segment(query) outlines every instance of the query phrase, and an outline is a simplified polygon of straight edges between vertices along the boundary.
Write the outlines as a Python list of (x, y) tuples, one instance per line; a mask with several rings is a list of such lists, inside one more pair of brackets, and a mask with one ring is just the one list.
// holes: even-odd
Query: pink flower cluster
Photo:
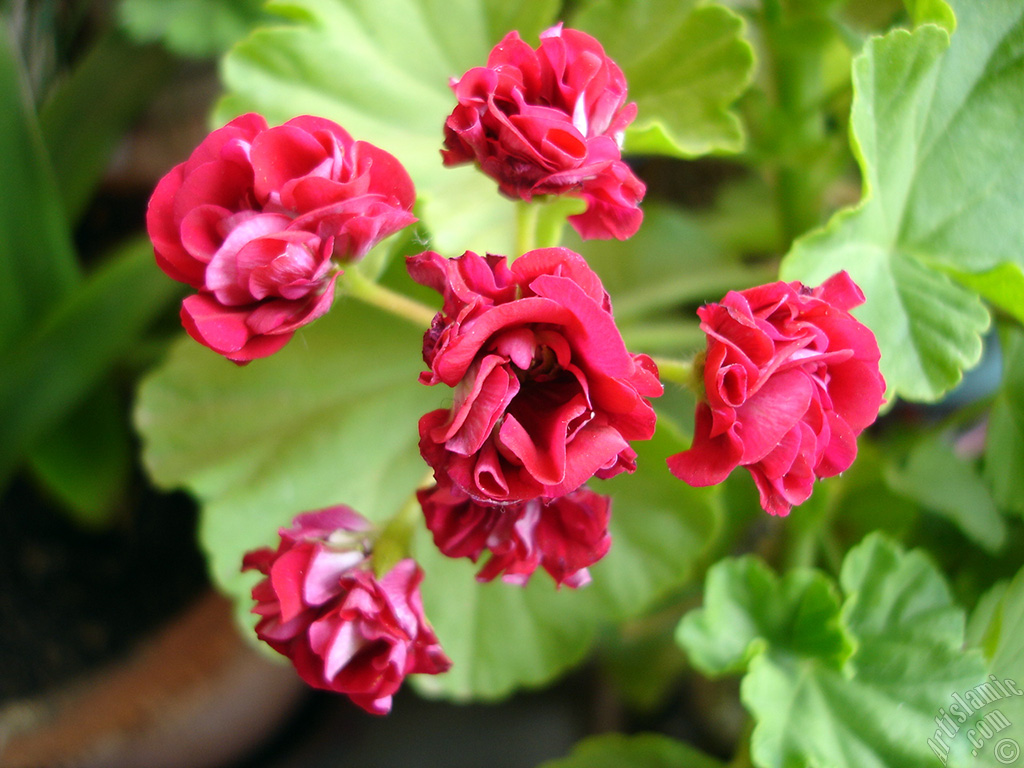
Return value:
[[(585, 581), (583, 569), (605, 553), (609, 501), (588, 491), (571, 495), (592, 477), (604, 478), (635, 470), (636, 454), (629, 441), (649, 439), (654, 433), (656, 414), (647, 399), (662, 394), (656, 368), (648, 356), (628, 353), (615, 324), (608, 295), (584, 259), (566, 248), (532, 250), (509, 265), (503, 256), (482, 257), (471, 252), (449, 260), (431, 251), (409, 258), (408, 269), (415, 281), (439, 291), (445, 302), (424, 339), (423, 357), (430, 370), (420, 375), (422, 383), (453, 387), (453, 405), (424, 414), (419, 423), (421, 453), (434, 470), (437, 488), (422, 498), (430, 527), (442, 551), (461, 551), (474, 559), (487, 547), (493, 558), (481, 574), (486, 579), (503, 570), (514, 579), (530, 573), (541, 563), (559, 581), (575, 586)], [(452, 520), (466, 524), (462, 533), (452, 532)], [(579, 554), (581, 540), (589, 552)]]
[(670, 471), (693, 486), (720, 484), (738, 465), (749, 470), (759, 490), (762, 507), (771, 514), (784, 515), (811, 495), (814, 478), (833, 476), (849, 467), (857, 455), (856, 436), (876, 419), (886, 386), (879, 370), (879, 350), (873, 333), (848, 312), (864, 302), (864, 295), (844, 271), (812, 290), (801, 284), (780, 282), (727, 294), (721, 303), (704, 306), (698, 312), (708, 343), (703, 365), (704, 398), (697, 406), (693, 447), (668, 459)]
[(339, 269), (333, 262), (362, 258), (378, 241), (415, 221), (411, 211), (416, 194), (407, 172), (393, 156), (366, 142), (354, 141), (340, 126), (323, 118), (303, 116), (271, 129), (260, 115), (246, 114), (210, 134), (185, 162), (175, 167), (158, 184), (149, 203), (147, 225), (159, 266), (172, 278), (190, 285), (198, 291), (184, 300), (181, 312), (182, 323), (193, 338), (239, 364), (273, 354), (288, 342), (296, 330), (323, 315), (331, 305)]
[(583, 238), (628, 238), (637, 232), (643, 217), (638, 205), (647, 189), (620, 158), (625, 129), (636, 118), (636, 103), (626, 104), (627, 88), (624, 74), (592, 36), (558, 25), (542, 33), (536, 51), (512, 31), (491, 52), (486, 67), (473, 68), (451, 84), (459, 102), (445, 124), (444, 164), (451, 166), (472, 162), (498, 182), (501, 193), (528, 201), (535, 195), (573, 195), (583, 199), (587, 206), (584, 212), (568, 219)]
[(372, 573), (368, 538), (369, 522), (347, 507), (341, 506), (296, 516), (290, 529), (281, 528), (278, 550), (264, 548), (247, 553), (242, 568), (257, 570), (266, 577), (253, 588), (254, 612), (261, 617), (255, 630), (259, 638), (290, 659), (301, 678), (313, 687), (347, 694), (355, 703), (372, 714), (385, 714), (390, 710), (392, 697), (408, 673), (438, 674), (448, 670), (451, 664), (424, 616), (419, 591), (422, 571), (412, 559), (402, 560), (379, 579)]

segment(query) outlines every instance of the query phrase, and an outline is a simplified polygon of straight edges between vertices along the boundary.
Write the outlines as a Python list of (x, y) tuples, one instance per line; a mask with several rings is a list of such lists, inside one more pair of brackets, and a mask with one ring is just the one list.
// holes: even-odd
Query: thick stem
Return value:
[(542, 204), (536, 201), (528, 202), (520, 200), (516, 202), (516, 221), (517, 225), (516, 242), (516, 252), (509, 261), (534, 249), (537, 245), (538, 226)]
[(344, 272), (339, 281), (347, 295), (407, 320), (420, 327), (430, 327), (437, 312), (433, 309), (370, 280), (356, 269), (350, 268)]
[(659, 376), (662, 381), (670, 381), (681, 385), (688, 388), (693, 387), (693, 360), (686, 361), (671, 358), (659, 357), (652, 357), (652, 359), (658, 367), (659, 372)]

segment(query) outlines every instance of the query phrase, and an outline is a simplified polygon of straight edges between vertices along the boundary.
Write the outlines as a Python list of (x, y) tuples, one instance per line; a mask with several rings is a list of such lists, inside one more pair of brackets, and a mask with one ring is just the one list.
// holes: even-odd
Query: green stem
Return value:
[(671, 381), (689, 388), (693, 386), (693, 360), (686, 361), (658, 356), (652, 358), (658, 368), (661, 381)]
[(542, 204), (538, 202), (528, 202), (520, 200), (516, 202), (516, 221), (517, 225), (516, 246), (516, 252), (510, 261), (517, 257), (535, 249), (537, 245), (538, 226)]
[(405, 319), (420, 327), (429, 327), (437, 312), (429, 307), (370, 280), (355, 268), (349, 268), (342, 275), (339, 280), (345, 292), (350, 296), (397, 316)]
[[(421, 518), (421, 506), (414, 491), (399, 510), (389, 519), (381, 530), (374, 544), (373, 565), (376, 575), (381, 576), (403, 559), (410, 556), (413, 536)], [(429, 469), (427, 473), (417, 485), (416, 489), (430, 486), (433, 482), (433, 471)]]

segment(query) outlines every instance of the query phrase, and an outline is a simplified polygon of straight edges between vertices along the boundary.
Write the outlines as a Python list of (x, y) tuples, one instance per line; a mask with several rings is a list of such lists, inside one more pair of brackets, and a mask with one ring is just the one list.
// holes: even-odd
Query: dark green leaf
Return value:
[(960, 528), (970, 538), (990, 552), (996, 552), (1006, 540), (1006, 526), (994, 504), (991, 496), (975, 469), (955, 455), (951, 446), (940, 436), (933, 436), (922, 440), (913, 447), (904, 464), (899, 467), (890, 467), (887, 477), (890, 488), (948, 519)]
[(185, 56), (205, 57), (216, 55), (226, 50), (260, 22), (268, 19), (263, 10), (264, 0), (121, 0), (118, 12), (124, 28), (139, 42), (160, 41), (170, 49)]
[(88, 394), (114, 361), (131, 349), (141, 333), (178, 293), (178, 286), (163, 275), (153, 264), (151, 247), (148, 242), (138, 242), (125, 248), (89, 278), (13, 349), (7, 355), (0, 366), (0, 480), (8, 476), (22, 456)]
[(65, 296), (77, 280), (78, 272), (70, 232), (47, 154), (42, 141), (36, 116), (24, 82), (24, 76), (4, 18), (0, 15), (0, 157), (4, 158), (3, 184), (7, 190), (0, 211), (0, 352), (6, 351), (33, 332), (54, 303)]
[(172, 71), (171, 58), (161, 49), (154, 46), (142, 47), (129, 43), (115, 33), (110, 33), (98, 41), (72, 72), (48, 98), (40, 113), (40, 125), (68, 218), (73, 221), (79, 218), (108, 164), (110, 158), (131, 122), (154, 96)]

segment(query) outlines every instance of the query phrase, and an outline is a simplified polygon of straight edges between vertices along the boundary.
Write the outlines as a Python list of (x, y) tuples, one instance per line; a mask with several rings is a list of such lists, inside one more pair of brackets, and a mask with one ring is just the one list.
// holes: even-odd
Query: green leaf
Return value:
[(159, 47), (141, 47), (130, 43), (114, 33), (109, 33), (98, 41), (71, 73), (48, 98), (40, 113), (40, 125), (68, 218), (76, 221), (83, 211), (108, 164), (110, 157), (132, 121), (150, 101), (173, 70), (170, 57)]
[(519, 29), (528, 38), (547, 25), (551, 1), (525, 7), (485, 0), (290, 0), (271, 3), (269, 8), (296, 21), (292, 26), (259, 29), (239, 44), (223, 60), (223, 76), (229, 92), (216, 111), (219, 123), (245, 111), (258, 111), (275, 123), (306, 112), (338, 121), (357, 139), (369, 141), (396, 155), (413, 178), (421, 202), (417, 211), (432, 236), (429, 246), (451, 255), (470, 250), (509, 254), (515, 246), (514, 205), (500, 196), (494, 182), (472, 167), (443, 168), (440, 156), (444, 122), (456, 103), (447, 83), (473, 66), (484, 66), (489, 50), (500, 37), (495, 30), (511, 21), (529, 25)]
[(642, 734), (636, 735), (604, 734), (586, 739), (578, 743), (569, 757), (544, 763), (540, 768), (723, 768), (724, 764), (687, 745), (659, 734)]
[(6, 351), (34, 330), (55, 301), (66, 295), (78, 279), (78, 269), (71, 241), (71, 235), (25, 82), (21, 65), (11, 40), (5, 17), (0, 16), (0, 157), (4, 158), (3, 183), (9, 191), (0, 210), (0, 306), (0, 351)]
[[(972, 755), (976, 760), (965, 763), (973, 768), (980, 766), (991, 768), (1016, 764), (1024, 734), (1021, 729), (1024, 717), (1024, 648), (1019, 640), (1024, 629), (1024, 568), (1009, 582), (1000, 582), (982, 598), (972, 617), (971, 624), (988, 661), (989, 676), (982, 685), (974, 688), (977, 698), (972, 701), (967, 690), (959, 691), (961, 699), (979, 705), (962, 726), (954, 722), (960, 729), (953, 737), (959, 741), (967, 741), (973, 746)], [(982, 723), (994, 734), (986, 738)]]
[(178, 293), (179, 287), (154, 268), (150, 243), (144, 241), (130, 244), (117, 253), (51, 312), (32, 334), (27, 336), (0, 361), (0, 483), (15, 469), (20, 458), (84, 398), (97, 384), (113, 362), (130, 350), (142, 332)]
[(185, 487), (202, 502), (200, 534), (215, 582), (246, 609), (253, 575), (239, 573), (241, 558), (247, 550), (275, 543), (278, 528), (289, 524), (296, 513), (344, 503), (375, 522), (382, 522), (400, 510), (426, 472), (417, 448), (417, 419), (443, 396), (417, 383), (422, 332), (406, 322), (350, 300), (339, 299), (327, 316), (298, 334), (279, 354), (239, 368), (188, 338), (174, 346), (166, 362), (145, 380), (140, 388), (135, 420), (144, 441), (143, 459), (154, 480), (165, 488)]
[(706, 581), (704, 607), (685, 616), (678, 629), (677, 639), (686, 650), (694, 666), (709, 676), (745, 670), (752, 660), (768, 649), (786, 651), (797, 656), (821, 657), (831, 666), (837, 666), (850, 651), (838, 622), (839, 600), (834, 586), (824, 574), (809, 570), (793, 570), (780, 580), (763, 562), (751, 556), (719, 562), (709, 570)]
[(626, 132), (626, 152), (692, 157), (714, 152), (741, 150), (744, 140), (742, 125), (730, 106), (749, 84), (753, 71), (753, 50), (744, 37), (744, 21), (725, 6), (709, 3), (701, 4), (688, 0), (618, 0), (614, 2), (589, 0), (571, 22), (596, 37), (625, 73), (631, 98), (638, 104), (638, 118)]
[[(679, 637), (696, 662), (714, 673), (748, 666), (741, 687), (741, 698), (758, 722), (751, 740), (752, 761), (761, 768), (818, 765), (834, 768), (914, 768), (935, 765), (936, 756), (928, 740), (935, 734), (936, 718), (952, 692), (973, 688), (984, 680), (984, 662), (977, 651), (964, 651), (964, 614), (954, 603), (940, 572), (919, 552), (906, 552), (876, 533), (848, 553), (841, 570), (842, 609), (833, 597), (830, 614), (822, 575), (791, 573), (781, 580), (751, 559), (727, 561), (711, 569), (705, 606), (683, 618)], [(966, 749), (954, 744), (949, 756), (962, 761)], [(850, 641), (852, 654), (838, 654), (843, 637)], [(800, 611), (804, 603), (815, 610)]]
[(205, 57), (216, 55), (226, 50), (260, 22), (268, 18), (263, 11), (264, 0), (121, 0), (118, 12), (121, 23), (127, 32), (139, 42), (160, 41), (170, 49), (184, 56)]
[(988, 490), (974, 469), (955, 455), (951, 446), (940, 436), (930, 436), (916, 443), (902, 467), (890, 466), (887, 479), (892, 489), (946, 518), (957, 526), (970, 538), (988, 551), (995, 553), (1006, 541), (1006, 526), (995, 506)]
[(816, 285), (839, 269), (847, 269), (867, 294), (867, 303), (855, 313), (876, 333), (882, 352), (882, 366), (891, 394), (922, 400), (934, 399), (957, 382), (963, 369), (977, 362), (989, 316), (976, 294), (954, 282), (939, 269), (982, 273), (1006, 263), (1024, 264), (1024, 218), (1018, 204), (1024, 196), (1024, 134), (1018, 129), (1024, 117), (1024, 6), (1011, 0), (981, 3), (967, 0), (955, 4), (959, 26), (950, 46), (946, 30), (927, 24), (910, 33), (900, 29), (868, 42), (854, 66), (855, 97), (852, 115), (852, 142), (865, 180), (862, 203), (837, 214), (828, 226), (798, 241), (783, 263), (782, 276)]
[(61, 421), (57, 428), (37, 443), (30, 456), (30, 465), (33, 472), (60, 501), (73, 518), (83, 526), (99, 527), (109, 523), (124, 499), (124, 491), (131, 471), (134, 448), (128, 427), (125, 407), (113, 386), (105, 381)]
[(1003, 508), (1024, 514), (1024, 333), (1015, 327), (1003, 336), (1003, 382), (990, 412), (986, 443), (984, 474), (997, 504)]
[(945, 0), (904, 0), (907, 11), (915, 25), (928, 23), (935, 24), (945, 29), (950, 33), (954, 32), (956, 25), (956, 19), (952, 9)]
[(542, 685), (580, 661), (591, 647), (598, 624), (640, 615), (658, 598), (686, 582), (722, 527), (715, 491), (689, 488), (670, 475), (664, 462), (665, 455), (684, 449), (685, 443), (664, 419), (652, 441), (636, 444), (638, 472), (591, 484), (595, 491), (612, 494), (611, 551), (590, 570), (593, 581), (581, 590), (555, 589), (545, 572), (536, 572), (525, 588), (499, 582), (477, 584), (473, 575), (481, 566), (442, 557), (422, 528), (414, 552), (427, 574), (421, 587), (426, 613), (454, 665), (444, 676), (419, 678), (416, 685), (422, 690), (459, 699), (503, 697), (518, 687)]
[(1024, 271), (1019, 265), (1006, 263), (985, 272), (971, 273), (947, 269), (947, 273), (964, 286), (974, 291), (997, 307), (1011, 315), (1024, 324)]

